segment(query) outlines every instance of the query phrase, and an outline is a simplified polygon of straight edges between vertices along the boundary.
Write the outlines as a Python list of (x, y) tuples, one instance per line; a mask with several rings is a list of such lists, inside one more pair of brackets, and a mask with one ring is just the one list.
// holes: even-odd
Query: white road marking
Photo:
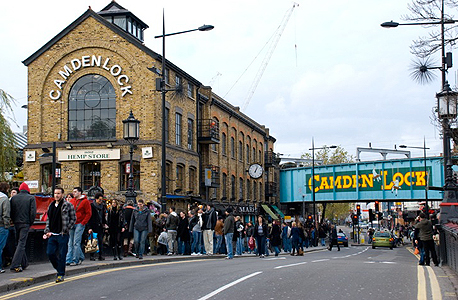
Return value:
[(417, 300), (426, 300), (426, 280), (424, 272), (424, 268), (422, 266), (418, 266), (418, 270), (417, 274), (418, 278), (418, 287)]
[(433, 296), (433, 300), (438, 300), (442, 299), (442, 297), (440, 287), (437, 278), (433, 269), (429, 266), (425, 267), (428, 271), (429, 276), (430, 280), (432, 296)]
[(396, 262), (388, 261), (383, 261), (385, 262), (381, 262), (379, 263), (388, 264), (396, 264)]
[(262, 273), (262, 271), (259, 271), (246, 276), (232, 282), (223, 286), (220, 288), (198, 299), (199, 300), (204, 300), (209, 299), (214, 296), (223, 291), (241, 282)]
[(311, 261), (312, 263), (325, 261), (329, 261), (329, 259), (319, 259), (321, 260), (317, 260)]
[(376, 262), (373, 261), (367, 261), (363, 263), (373, 264)]
[(273, 269), (278, 269), (290, 267), (301, 265), (308, 263), (306, 262), (302, 262), (300, 263), (290, 264), (288, 265), (278, 266)]
[(287, 258), (285, 257), (277, 257), (273, 258), (270, 258), (264, 259), (265, 261), (268, 260), (284, 260)]

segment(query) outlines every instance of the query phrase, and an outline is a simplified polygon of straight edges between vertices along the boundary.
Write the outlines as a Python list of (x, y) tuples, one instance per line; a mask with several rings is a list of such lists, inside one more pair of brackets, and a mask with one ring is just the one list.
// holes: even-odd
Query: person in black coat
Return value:
[(274, 220), (272, 226), (270, 238), (270, 242), (275, 252), (275, 256), (278, 256), (280, 252), (279, 246), (280, 248), (281, 244), (281, 229), (278, 223), (278, 221)]
[[(93, 233), (97, 233), (98, 247), (99, 245), (98, 258), (100, 260), (106, 260), (103, 256), (103, 241), (104, 231), (107, 226), (107, 223), (105, 215), (106, 211), (106, 206), (104, 205), (103, 198), (104, 197), (102, 193), (97, 193), (95, 196), (95, 201), (91, 203), (92, 214), (88, 224), (88, 229), (89, 239)], [(90, 253), (90, 260), (95, 260), (95, 253)]]
[(328, 250), (331, 251), (333, 246), (333, 245), (337, 245), (338, 251), (340, 251), (340, 247), (338, 243), (337, 236), (337, 230), (335, 225), (332, 225), (331, 228), (330, 240), (330, 244)]
[(260, 258), (264, 258), (266, 253), (266, 240), (268, 233), (267, 223), (266, 225), (262, 216), (258, 216), (258, 220), (255, 225), (254, 228), (254, 236), (257, 242), (258, 254)]
[(181, 254), (186, 255), (190, 255), (190, 241), (189, 224), (188, 220), (186, 216), (185, 212), (181, 211), (179, 214), (180, 219), (179, 220), (177, 231), (178, 249), (178, 253)]
[(108, 230), (110, 238), (110, 245), (113, 251), (114, 260), (120, 259), (121, 260), (123, 259), (121, 255), (122, 234), (125, 230), (124, 225), (124, 218), (122, 209), (116, 200), (112, 200), (110, 210), (109, 208), (107, 218), (108, 226)]

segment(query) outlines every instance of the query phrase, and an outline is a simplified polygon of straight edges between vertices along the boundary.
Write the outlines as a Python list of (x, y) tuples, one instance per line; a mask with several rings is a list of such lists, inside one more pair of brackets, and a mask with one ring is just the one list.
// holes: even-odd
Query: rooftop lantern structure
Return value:
[(147, 24), (142, 21), (131, 12), (120, 5), (114, 1), (113, 1), (101, 10), (98, 14), (111, 23), (116, 25), (134, 37), (143, 42), (144, 38), (143, 31), (149, 27)]

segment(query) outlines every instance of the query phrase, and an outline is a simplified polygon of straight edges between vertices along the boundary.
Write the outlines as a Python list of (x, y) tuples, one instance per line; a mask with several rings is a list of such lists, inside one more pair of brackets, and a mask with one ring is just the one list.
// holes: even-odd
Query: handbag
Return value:
[(249, 241), (248, 242), (248, 247), (252, 250), (256, 249), (255, 248), (255, 241), (254, 237), (250, 237)]
[(418, 255), (420, 252), (417, 246), (414, 251), (414, 255)]
[(94, 253), (100, 250), (99, 249), (99, 248), (97, 239), (93, 237), (92, 233), (90, 238), (89, 238), (85, 247), (85, 253)]

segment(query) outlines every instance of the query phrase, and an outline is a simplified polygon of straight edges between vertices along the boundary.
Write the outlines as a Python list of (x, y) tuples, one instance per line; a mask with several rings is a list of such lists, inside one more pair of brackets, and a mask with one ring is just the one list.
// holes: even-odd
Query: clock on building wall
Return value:
[(263, 173), (263, 169), (262, 166), (256, 163), (255, 164), (251, 164), (248, 170), (249, 175), (253, 178), (256, 179), (260, 178), (261, 177)]

